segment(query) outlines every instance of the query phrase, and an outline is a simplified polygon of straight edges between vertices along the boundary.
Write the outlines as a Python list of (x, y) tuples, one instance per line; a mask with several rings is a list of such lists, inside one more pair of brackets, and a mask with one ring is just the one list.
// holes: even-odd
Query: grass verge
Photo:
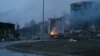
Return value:
[(71, 42), (64, 40), (57, 40), (53, 41), (43, 41), (37, 42), (33, 43), (35, 42), (26, 43), (22, 43), (14, 44), (7, 46), (6, 47), (7, 49), (19, 52), (28, 53), (35, 54), (33, 53), (37, 54), (52, 55), (50, 54), (54, 55), (58, 55), (56, 56), (61, 55), (69, 55), (67, 54), (76, 55), (82, 56), (80, 55), (87, 56), (100, 56), (100, 42), (98, 41), (93, 40), (87, 41), (81, 41), (75, 42)]

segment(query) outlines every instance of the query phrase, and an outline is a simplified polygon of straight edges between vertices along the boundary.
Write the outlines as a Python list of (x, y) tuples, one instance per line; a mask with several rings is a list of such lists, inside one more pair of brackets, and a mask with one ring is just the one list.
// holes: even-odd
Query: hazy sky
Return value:
[[(40, 22), (42, 19), (42, 0), (0, 0), (0, 21), (7, 22), (11, 22), (18, 23), (22, 26), (24, 26), (25, 23), (28, 22), (33, 19), (37, 21), (38, 22)], [(51, 17), (58, 16), (60, 16), (64, 14), (65, 13), (69, 13), (70, 12), (70, 8), (69, 10), (70, 6), (71, 3), (82, 1), (80, 0), (45, 0), (45, 19), (47, 19)]]

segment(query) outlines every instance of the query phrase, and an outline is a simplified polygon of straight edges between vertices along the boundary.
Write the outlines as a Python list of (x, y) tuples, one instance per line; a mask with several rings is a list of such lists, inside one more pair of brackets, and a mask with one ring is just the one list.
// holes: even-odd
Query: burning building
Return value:
[(51, 36), (56, 36), (60, 34), (64, 34), (64, 32), (67, 20), (66, 22), (66, 18), (62, 17), (59, 18), (50, 18), (49, 21), (48, 27), (48, 31)]

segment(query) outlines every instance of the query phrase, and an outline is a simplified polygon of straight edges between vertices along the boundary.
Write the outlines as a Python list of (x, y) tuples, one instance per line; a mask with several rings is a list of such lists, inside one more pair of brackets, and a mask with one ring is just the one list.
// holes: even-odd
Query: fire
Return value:
[(51, 35), (54, 35), (56, 33), (52, 32), (51, 31)]
[(57, 33), (56, 28), (53, 28), (50, 33), (52, 35), (57, 35)]
[(50, 34), (53, 35), (57, 35), (57, 33), (56, 32), (52, 30)]

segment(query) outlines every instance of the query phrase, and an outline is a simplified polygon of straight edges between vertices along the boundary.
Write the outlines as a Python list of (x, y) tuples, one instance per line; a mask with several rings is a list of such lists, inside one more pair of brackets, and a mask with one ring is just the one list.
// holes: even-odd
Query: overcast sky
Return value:
[[(37, 21), (35, 22), (40, 22), (42, 19), (42, 0), (0, 0), (0, 21), (5, 22), (12, 22), (20, 24), (22, 26), (24, 26), (25, 23), (28, 22), (33, 19)], [(82, 1), (80, 0), (45, 0), (45, 19), (56, 16), (61, 16), (65, 13), (69, 14), (70, 10), (70, 4), (72, 3)]]

